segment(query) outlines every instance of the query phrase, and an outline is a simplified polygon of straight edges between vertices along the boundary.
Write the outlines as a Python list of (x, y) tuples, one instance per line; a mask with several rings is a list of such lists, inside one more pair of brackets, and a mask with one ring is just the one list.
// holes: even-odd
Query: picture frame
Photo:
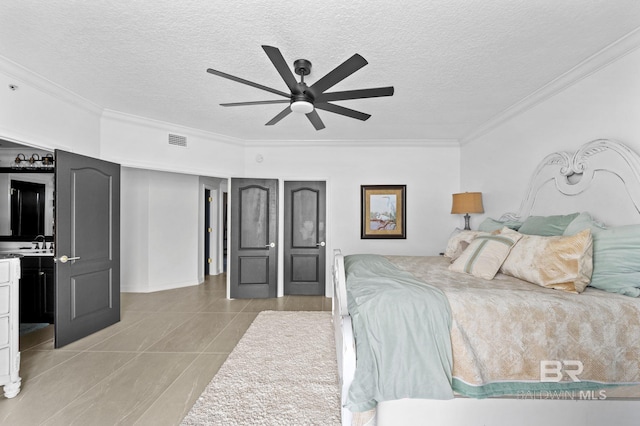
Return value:
[(361, 185), (361, 239), (406, 239), (406, 185)]

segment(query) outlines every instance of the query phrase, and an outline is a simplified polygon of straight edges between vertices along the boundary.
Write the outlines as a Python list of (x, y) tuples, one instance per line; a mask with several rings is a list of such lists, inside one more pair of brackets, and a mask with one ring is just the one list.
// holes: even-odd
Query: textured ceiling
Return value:
[[(634, 0), (415, 0), (317, 1), (113, 0), (3, 0), (0, 15), (0, 55), (107, 109), (182, 125), (245, 140), (398, 140), (461, 139), (599, 51), (640, 26), (640, 2)], [(305, 79), (310, 85), (356, 52), (370, 63), (331, 89), (346, 90), (392, 85), (396, 88), (394, 97), (344, 101), (335, 103), (373, 115), (364, 122), (319, 110), (327, 129), (316, 131), (304, 116), (291, 114), (273, 127), (263, 125), (282, 110), (282, 104), (223, 108), (219, 103), (278, 99), (269, 93), (206, 73), (209, 67), (284, 91), (288, 89), (262, 49), (263, 44), (278, 47), (289, 64), (301, 57), (313, 62), (312, 74)]]

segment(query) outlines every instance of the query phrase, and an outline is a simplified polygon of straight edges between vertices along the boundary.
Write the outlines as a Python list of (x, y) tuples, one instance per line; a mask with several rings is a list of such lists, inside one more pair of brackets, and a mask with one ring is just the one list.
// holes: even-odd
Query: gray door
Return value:
[(276, 297), (277, 283), (277, 249), (276, 244), (278, 232), (277, 227), (278, 181), (273, 179), (252, 179), (232, 178), (231, 183), (231, 236), (229, 269), (230, 277), (230, 297), (235, 298), (265, 298)]
[(291, 295), (325, 295), (325, 253), (326, 187), (325, 182), (288, 181), (284, 183), (284, 200), (285, 208), (284, 227), (284, 293)]
[(56, 149), (55, 186), (55, 268), (56, 290), (55, 321), (55, 348), (61, 347), (120, 321), (120, 165), (62, 151)]

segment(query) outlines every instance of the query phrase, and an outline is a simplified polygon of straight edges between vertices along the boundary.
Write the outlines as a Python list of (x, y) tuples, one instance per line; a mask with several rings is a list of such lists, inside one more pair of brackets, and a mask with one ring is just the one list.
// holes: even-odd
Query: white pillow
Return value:
[(452, 262), (457, 259), (475, 238), (480, 235), (490, 235), (490, 233), (486, 232), (467, 230), (461, 230), (457, 228), (450, 237), (444, 255), (445, 256), (450, 258)]
[(459, 272), (470, 274), (490, 281), (496, 274), (507, 257), (512, 248), (522, 237), (522, 235), (508, 228), (504, 227), (499, 234), (494, 235), (490, 234), (477, 236), (455, 261), (449, 266), (449, 270)]
[(592, 241), (591, 230), (587, 228), (572, 236), (545, 236), (525, 235), (511, 251), (500, 269), (503, 273), (538, 285), (543, 287), (556, 289), (574, 293), (581, 293), (590, 282), (593, 269), (592, 262)]

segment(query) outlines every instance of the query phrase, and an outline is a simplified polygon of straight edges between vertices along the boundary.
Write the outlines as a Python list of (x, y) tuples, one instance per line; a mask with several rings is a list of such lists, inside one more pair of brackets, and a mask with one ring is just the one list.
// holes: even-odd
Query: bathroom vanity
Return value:
[(0, 255), (0, 386), (4, 385), (4, 395), (8, 398), (13, 398), (20, 392), (21, 380), (19, 376), (20, 361), (19, 342), (19, 291), (20, 267), (20, 257), (13, 255)]

